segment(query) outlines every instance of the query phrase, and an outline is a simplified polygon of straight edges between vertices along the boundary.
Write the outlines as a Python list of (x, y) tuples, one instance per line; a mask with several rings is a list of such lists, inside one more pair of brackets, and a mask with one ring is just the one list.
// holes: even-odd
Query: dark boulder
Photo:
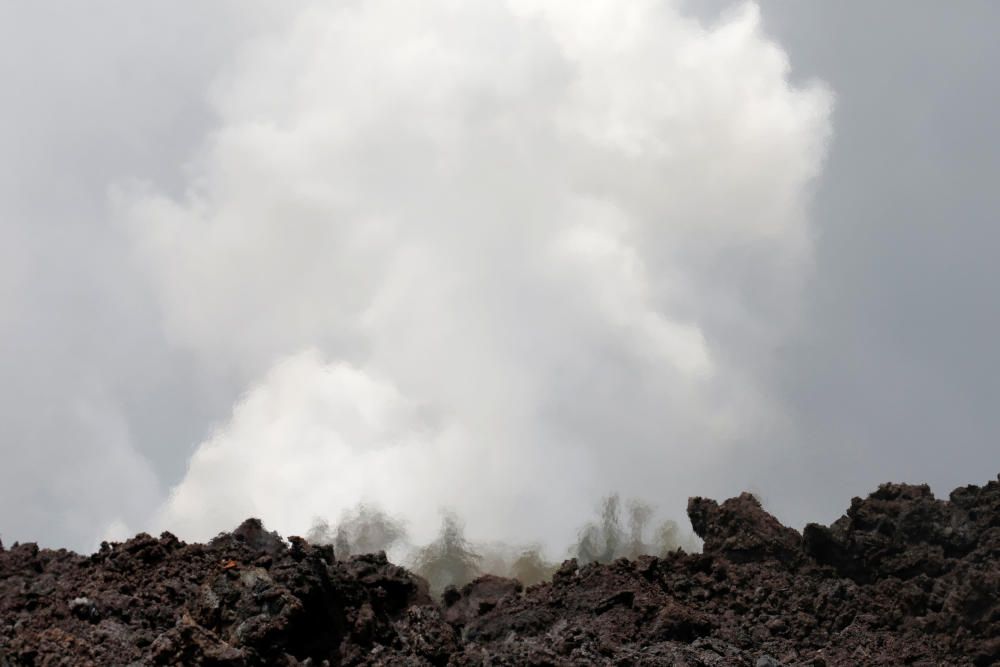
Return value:
[(763, 509), (757, 498), (747, 492), (730, 499), (720, 505), (714, 500), (697, 497), (689, 500), (687, 510), (694, 532), (704, 540), (703, 553), (721, 556), (733, 562), (754, 562), (773, 560), (789, 563), (797, 562), (801, 556), (799, 532), (784, 526), (774, 517)]

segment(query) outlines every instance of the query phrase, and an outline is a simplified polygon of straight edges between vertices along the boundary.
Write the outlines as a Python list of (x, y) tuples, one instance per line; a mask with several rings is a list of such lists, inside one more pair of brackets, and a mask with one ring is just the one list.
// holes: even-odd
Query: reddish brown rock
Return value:
[(730, 499), (720, 505), (713, 500), (698, 497), (690, 499), (688, 505), (688, 515), (695, 533), (704, 540), (703, 553), (717, 555), (735, 562), (753, 562), (773, 559), (788, 563), (796, 561), (801, 557), (799, 532), (784, 526), (763, 509), (757, 498), (747, 492)]
[(156, 538), (142, 534), (122, 544), (106, 545), (92, 557), (16, 544), (0, 551), (0, 667), (55, 665), (215, 665), (219, 666), (404, 664), (409, 665), (696, 665), (762, 667), (778, 665), (990, 665), (1000, 663), (1000, 482), (956, 489), (947, 500), (935, 499), (926, 486), (884, 485), (866, 499), (855, 499), (846, 515), (829, 527), (810, 525), (801, 536), (777, 522), (748, 493), (722, 503), (696, 498), (688, 505), (693, 526), (705, 541), (705, 552), (582, 566), (567, 560), (549, 582), (525, 588), (513, 580), (487, 576), (447, 592), (441, 605), (430, 599), (425, 582), (377, 554), (336, 561), (333, 550), (292, 537), (286, 542), (253, 519), (206, 545), (184, 543), (168, 533)]

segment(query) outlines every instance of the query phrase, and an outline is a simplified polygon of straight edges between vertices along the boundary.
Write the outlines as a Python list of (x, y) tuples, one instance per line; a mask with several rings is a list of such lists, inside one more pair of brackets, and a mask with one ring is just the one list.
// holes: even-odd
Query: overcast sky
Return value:
[(726, 497), (750, 488), (785, 522), (829, 521), (883, 480), (928, 481), (938, 494), (1000, 473), (997, 268), (1000, 156), (998, 6), (990, 2), (784, 3), (602, 2), (466, 2), (202, 3), (197, 6), (101, 0), (85, 4), (0, 1), (0, 405), (0, 538), (91, 550), (101, 538), (169, 528), (186, 538), (204, 538), (254, 513), (282, 532), (298, 532), (363, 500), (404, 517), (416, 537), (428, 536), (444, 506), (464, 514), (473, 537), (565, 544), (601, 495), (615, 490), (644, 498), (679, 518), (688, 494)]

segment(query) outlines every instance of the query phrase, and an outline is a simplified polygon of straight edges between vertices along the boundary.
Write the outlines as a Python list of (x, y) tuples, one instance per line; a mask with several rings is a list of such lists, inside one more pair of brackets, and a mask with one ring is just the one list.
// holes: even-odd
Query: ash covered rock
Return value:
[(384, 552), (337, 561), (333, 549), (292, 536), (286, 541), (253, 519), (205, 544), (186, 544), (167, 532), (157, 538), (142, 534), (87, 557), (18, 543), (0, 551), (0, 665), (215, 665), (219, 666), (404, 664), (409, 665), (709, 665), (746, 667), (784, 665), (990, 665), (1000, 660), (1000, 482), (956, 489), (947, 501), (934, 498), (926, 486), (886, 484), (865, 499), (855, 499), (844, 517), (828, 527), (812, 524), (801, 534), (780, 524), (748, 493), (721, 503), (695, 497), (688, 506), (692, 524), (705, 543), (704, 553), (620, 559), (605, 565), (565, 561), (550, 581), (525, 588), (516, 580), (487, 576), (446, 592), (440, 604), (430, 597), (426, 581), (387, 561)]

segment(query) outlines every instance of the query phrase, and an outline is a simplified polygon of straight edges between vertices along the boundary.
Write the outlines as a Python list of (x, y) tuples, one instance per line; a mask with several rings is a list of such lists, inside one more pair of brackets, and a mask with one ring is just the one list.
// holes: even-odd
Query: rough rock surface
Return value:
[(252, 519), (207, 544), (185, 544), (166, 532), (157, 539), (144, 534), (86, 557), (24, 544), (0, 549), (0, 667), (31, 665), (343, 665), (366, 664), (441, 665), (703, 665), (769, 667), (781, 665), (988, 665), (1000, 663), (1000, 482), (954, 490), (948, 501), (936, 500), (926, 486), (885, 484), (866, 499), (854, 499), (846, 515), (829, 527), (810, 524), (801, 534), (780, 524), (748, 493), (720, 504), (695, 497), (688, 505), (693, 527), (705, 541), (703, 554), (673, 554), (578, 567), (575, 561), (566, 561), (550, 582), (524, 589), (517, 581), (488, 576), (446, 592), (440, 604), (429, 598), (425, 582), (377, 554), (337, 561), (330, 547), (315, 546), (293, 536), (287, 543)]

